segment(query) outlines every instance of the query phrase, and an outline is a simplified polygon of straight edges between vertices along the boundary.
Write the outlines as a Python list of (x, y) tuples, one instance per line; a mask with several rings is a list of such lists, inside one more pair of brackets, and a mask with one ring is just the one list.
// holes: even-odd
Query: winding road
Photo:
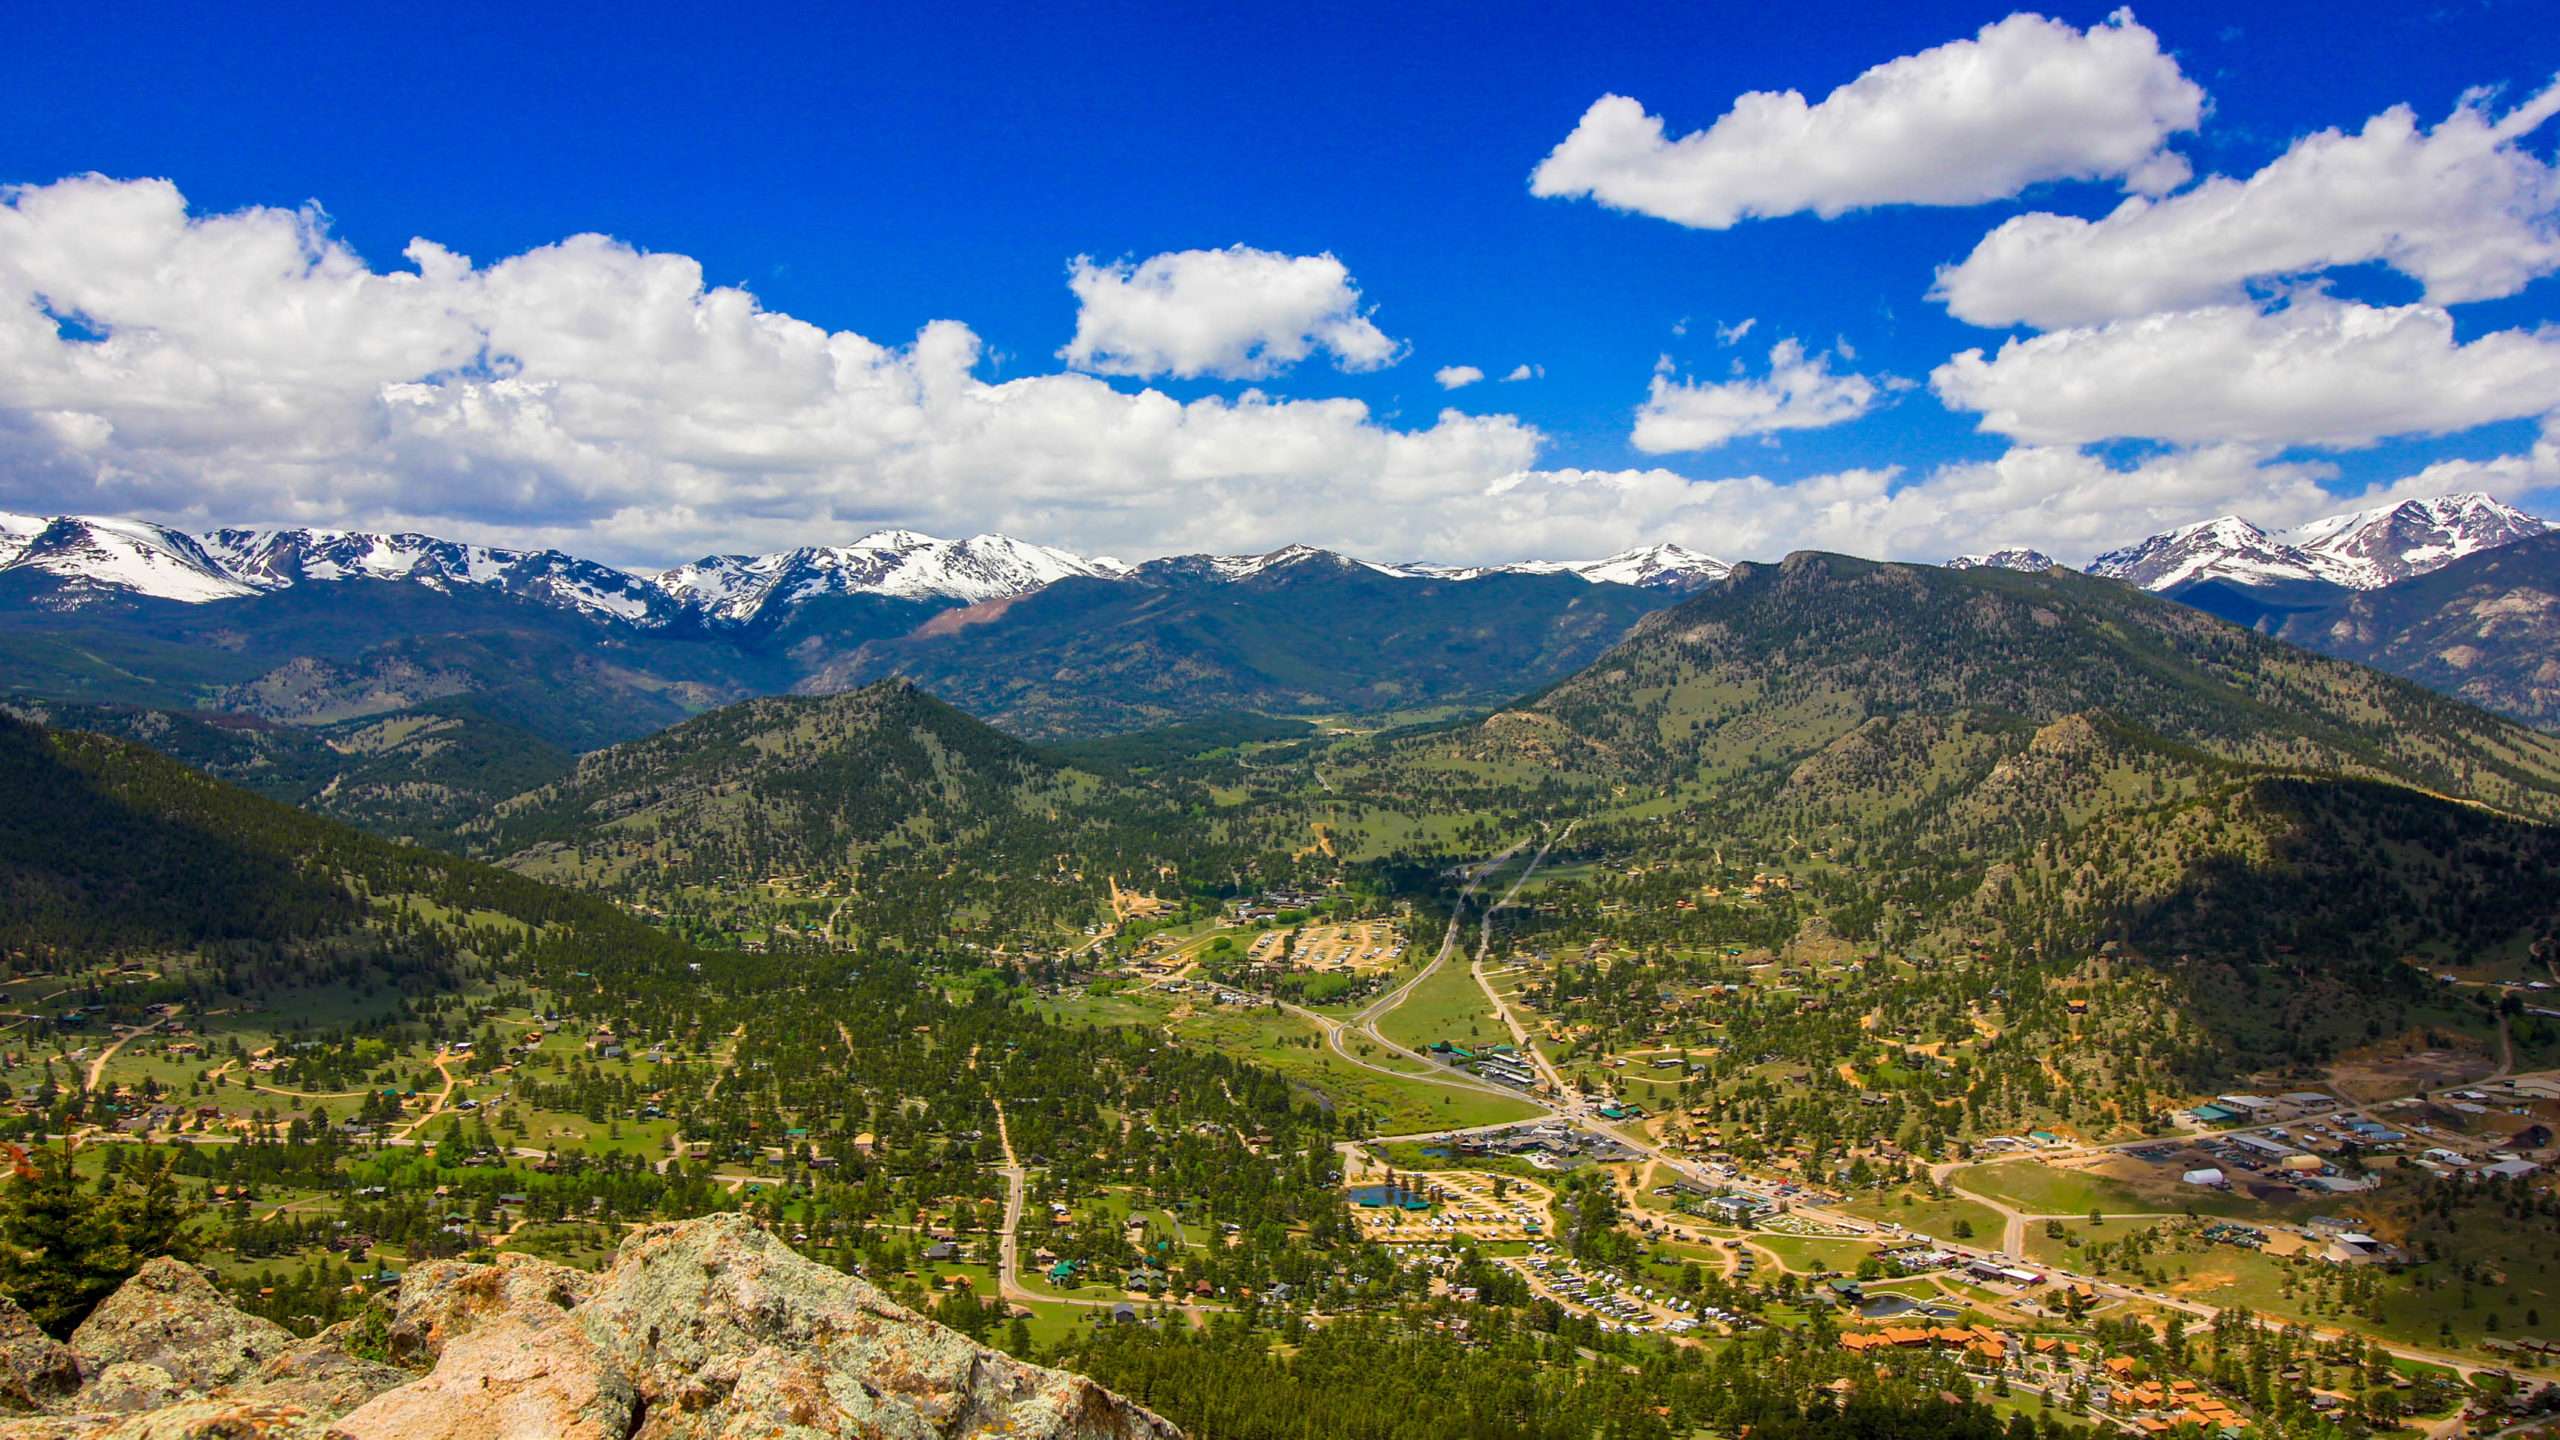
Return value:
[[(1526, 872), (1485, 915), (1479, 948), (1472, 966), (1476, 980), (1517, 1045), (1553, 1089), (1552, 1101), (1503, 1087), (1502, 1092), (1536, 1105), (1549, 1116), (1616, 1142), (1683, 1178), (1769, 1200), (1808, 1220), (1866, 1234), (1874, 1233), (1874, 1222), (1842, 1212), (1785, 1200), (1769, 1185), (1743, 1177), (1718, 1174), (1600, 1117), (1578, 1091), (1568, 1086), (1491, 983), (1481, 963), (1489, 947), (1491, 913), (1515, 894), (1528, 877)], [(2039, 1267), (2051, 1278), (2085, 1284), (2099, 1294), (2176, 1311), (2210, 1323), (2222, 1313), (2222, 1307), (2048, 1266)], [(1337, 1053), (1363, 1064), (1341, 1048), (1340, 1031), (1353, 1028), (1403, 1054), (1413, 1054), (1377, 1033), (1376, 1020), (1402, 1002), (1419, 982), (1453, 953), (1459, 916), (1453, 915), (1449, 934), (1430, 967), (1331, 1031)], [(2001, 1251), (1938, 1240), (1936, 1248), (1965, 1260), (2007, 1261), (2022, 1250), (2025, 1223), (2052, 1217), (2031, 1216), (1960, 1188), (1959, 1192), (1990, 1205), (2008, 1219)], [(2467, 1380), (2498, 1367), (2435, 1350), (2375, 1340), (2394, 1355), (2451, 1370)], [(1515, 1129), (1522, 1121), (1376, 1138), (1371, 1143), (1426, 1140)], [(1522, 848), (1517, 844), (1477, 866), (1461, 899), (1472, 895), (1483, 875)], [(2235, 1306), (2252, 1325), (2284, 1329), (2291, 1321)], [(2158, 1137), (2051, 1153), (2094, 1153), (2159, 1143)], [(1967, 1161), (1932, 1167), (1933, 1178), (1942, 1178)], [(2365, 1110), (2371, 1103), (2339, 1098), (2346, 1112)], [(2500, 1067), (2490, 1079), (2508, 1073), (2513, 1058), (2508, 1044)], [(1320, 1023), (1335, 1024), (1301, 1011)], [(1536, 856), (1541, 861), (1553, 841)], [(1361, 1142), (1344, 1142), (1346, 1151)]]
[[(1424, 1055), (1384, 1035), (1375, 1027), (1378, 1018), (1395, 1009), (1457, 953), (1467, 906), (1486, 877), (1531, 843), (1527, 837), (1467, 869), (1467, 877), (1434, 958), (1411, 976), (1347, 1019), (1337, 1019), (1286, 1001), (1273, 1001), (1284, 1011), (1317, 1027), (1332, 1053), (1354, 1066), (1406, 1082), (1430, 1084), (1539, 1103), (1517, 1090), (1445, 1068)], [(1352, 1051), (1346, 1037), (1383, 1048), (1422, 1067), (1423, 1073), (1377, 1064)], [(1492, 911), (1509, 902), (1555, 841), (1540, 848), (1518, 881), (1484, 915), (1488, 928)]]

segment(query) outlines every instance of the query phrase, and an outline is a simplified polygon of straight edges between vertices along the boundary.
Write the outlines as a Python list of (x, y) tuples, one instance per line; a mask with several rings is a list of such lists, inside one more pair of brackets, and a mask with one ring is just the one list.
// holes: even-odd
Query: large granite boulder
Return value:
[(68, 1343), (86, 1377), (95, 1377), (112, 1366), (129, 1363), (155, 1366), (167, 1373), (180, 1392), (203, 1392), (254, 1377), (265, 1364), (293, 1346), (294, 1336), (278, 1324), (245, 1314), (229, 1305), (203, 1272), (178, 1260), (155, 1258), (104, 1301), (75, 1329)]
[(355, 1353), (357, 1325), (350, 1320), (296, 1344), (262, 1368), (253, 1381), (233, 1391), (265, 1403), (293, 1405), (317, 1415), (334, 1416), (351, 1411), (380, 1394), (412, 1381), (414, 1373)]
[(596, 1275), (532, 1257), (513, 1253), (501, 1255), (493, 1266), (446, 1260), (420, 1264), (404, 1274), (396, 1292), (389, 1332), (389, 1351), (396, 1364), (432, 1365), (447, 1345), (491, 1318), (532, 1308), (569, 1309), (587, 1298), (596, 1285)]
[(713, 1437), (876, 1437), (885, 1440), (988, 1434), (1108, 1440), (1179, 1436), (1175, 1428), (1081, 1376), (1034, 1366), (990, 1350), (897, 1304), (866, 1282), (799, 1256), (767, 1231), (734, 1214), (643, 1229), (627, 1240), (576, 1317), (633, 1378), (649, 1403), (641, 1440), (709, 1440)]
[(327, 1432), (332, 1440), (628, 1440), (639, 1419), (639, 1398), (632, 1384), (570, 1315), (553, 1307), (533, 1306), (484, 1321), (451, 1341), (429, 1376), (376, 1397), (340, 1420)]
[(101, 1411), (84, 1411), (57, 1417), (30, 1418), (0, 1426), (0, 1436), (10, 1440), (325, 1440), (326, 1419), (298, 1407), (248, 1398), (220, 1397), (180, 1400), (165, 1407), (130, 1416)]
[(949, 1440), (1001, 1435), (1013, 1440), (1180, 1440), (1175, 1427), (1082, 1377), (1013, 1360), (901, 1307), (866, 1282), (800, 1257), (769, 1233), (734, 1215), (646, 1228), (630, 1237), (601, 1276), (516, 1256), (494, 1265), (420, 1264), (368, 1315), (306, 1340), (228, 1307), (203, 1274), (175, 1261), (155, 1261), (100, 1306), (56, 1355), (0, 1321), (0, 1388), (16, 1373), (28, 1403), (48, 1412), (0, 1422), (0, 1440), (597, 1440)]

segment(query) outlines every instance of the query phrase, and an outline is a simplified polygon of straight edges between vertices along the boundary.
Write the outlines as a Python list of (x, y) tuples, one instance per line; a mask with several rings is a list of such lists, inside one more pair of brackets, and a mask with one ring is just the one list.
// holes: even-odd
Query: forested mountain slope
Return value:
[(2560, 908), (2560, 741), (2389, 677), (2301, 651), (2119, 585), (2060, 572), (1950, 571), (1808, 554), (1736, 575), (1657, 617), (1587, 671), (1480, 725), (1404, 741), (1349, 783), (1387, 789), (1470, 783), (1479, 795), (1580, 822), (1583, 842), (1621, 854), (1698, 854), (1727, 845), (1789, 871), (1820, 903), (1823, 934), (1956, 956), (1981, 947), (2066, 962), (2117, 942), (2176, 975), (2188, 1014), (2239, 1055), (2276, 1037), (2310, 1049), (2433, 983), (2418, 964), (2469, 963), (2549, 945)]
[(2433, 572), (2346, 598), (2326, 608), (2290, 615), (2271, 632), (2293, 643), (2387, 671), (2546, 729), (2560, 728), (2560, 531), (2465, 557)]
[(820, 668), (802, 688), (822, 690), (890, 674), (902, 675), (1014, 733), (1036, 736), (1090, 735), (1143, 729), (1169, 721), (1243, 709), (1273, 712), (1382, 709), (1468, 699), (1501, 699), (1572, 672), (1622, 637), (1639, 618), (1674, 597), (1672, 591), (1590, 582), (1573, 575), (1487, 574), (1464, 580), (1398, 577), (1329, 553), (1308, 551), (1236, 579), (1215, 572), (1204, 558), (1153, 562), (1118, 580), (1070, 579), (1031, 594), (941, 615), (902, 638), (871, 643)]
[(499, 802), (567, 773), (572, 756), (529, 732), (481, 717), (464, 705), (393, 713), (320, 726), (298, 726), (243, 716), (43, 701), (19, 701), (9, 708), (22, 719), (60, 729), (89, 731), (137, 742), (214, 776), (264, 795), (396, 839), (445, 844), (458, 824), (482, 815)]
[(2532, 816), (2560, 815), (2560, 742), (2368, 669), (2314, 656), (2115, 583), (2061, 573), (1937, 569), (1802, 552), (1777, 566), (1746, 566), (1685, 603), (1650, 618), (1597, 664), (1484, 726), (1479, 744), (1552, 758), (1595, 775), (1647, 775), (1678, 783), (1735, 782), (1769, 788), (1836, 743), (1859, 750), (1877, 742), (1868, 727), (1967, 717), (1975, 740), (1928, 742), (2003, 754), (2021, 747), (2033, 728), (2076, 713), (2095, 712), (2218, 760), (2265, 767), (2374, 776)]
[(1182, 869), (1214, 874), (1229, 859), (1214, 832), (1192, 822), (1199, 797), (1074, 769), (898, 679), (838, 695), (757, 699), (709, 713), (649, 737), (585, 756), (568, 777), (510, 801), (468, 836), (474, 847), (528, 873), (602, 891), (683, 923), (715, 891), (726, 902), (760, 888), (801, 903), (809, 931), (843, 942), (860, 935), (937, 936), (960, 922), (1068, 926), (1088, 919), (1115, 878), (1133, 885), (1179, 885)]
[(0, 577), (0, 693), (18, 699), (222, 712), (317, 726), (457, 702), (564, 749), (584, 749), (649, 732), (709, 706), (787, 684), (769, 680), (732, 646), (688, 630), (654, 631), (595, 621), (504, 592), (465, 589), (449, 593), (392, 581), (362, 580), (295, 588), (208, 605), (116, 594), (70, 610), (47, 609), (14, 571)]
[(504, 962), (519, 969), (612, 951), (622, 964), (673, 969), (676, 944), (597, 899), (537, 883), (487, 864), (394, 843), (238, 789), (135, 744), (90, 733), (52, 731), (0, 716), (0, 864), (0, 954), (15, 971), (38, 971), (119, 956), (198, 971), (205, 982), (233, 991), (388, 981), (405, 990), (446, 988)]

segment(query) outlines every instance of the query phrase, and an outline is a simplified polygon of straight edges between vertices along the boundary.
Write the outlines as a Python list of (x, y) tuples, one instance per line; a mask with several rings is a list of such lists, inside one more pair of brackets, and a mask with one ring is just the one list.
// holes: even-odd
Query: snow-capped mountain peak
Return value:
[(752, 614), (780, 564), (787, 560), (790, 552), (761, 556), (743, 554), (711, 555), (660, 573), (653, 578), (658, 587), (687, 609), (706, 616), (725, 619)]
[(2408, 501), (2322, 518), (2278, 537), (2240, 517), (2227, 515), (2163, 533), (2098, 557), (2088, 572), (2123, 579), (2157, 592), (2214, 578), (2254, 586), (2310, 581), (2369, 590), (2431, 572), (2462, 557), (2546, 532), (2552, 525), (2489, 496), (2475, 492)]
[(1593, 583), (1615, 583), (1650, 588), (1679, 587), (1723, 578), (1732, 571), (1730, 563), (1670, 541), (1622, 551), (1597, 561), (1566, 565), (1561, 567)]
[(48, 604), (65, 605), (120, 592), (191, 603), (233, 599), (256, 593), (256, 588), (235, 575), (191, 535), (149, 522), (108, 517), (68, 516), (41, 521), (32, 534), (23, 534), (22, 522), (33, 517), (12, 517), (0, 567), (51, 575), (60, 585)]
[(236, 577), (259, 590), (273, 591), (308, 582), (363, 580), (409, 582), (447, 593), (476, 586), (539, 600), (568, 610), (652, 627), (670, 622), (675, 609), (655, 586), (641, 577), (555, 550), (523, 551), (468, 544), (412, 532), (382, 533), (302, 529), (265, 530), (223, 529), (203, 537), (206, 549)]
[(1111, 557), (1088, 557), (998, 534), (981, 534), (936, 549), (926, 548), (900, 572), (896, 582), (922, 593), (977, 600), (1023, 593), (1063, 579), (1080, 577), (1117, 578), (1126, 574), (1130, 567)]
[(0, 511), (0, 569), (8, 566), (49, 523), (45, 518)]
[(1210, 555), (1197, 557), (1210, 574), (1229, 581), (1243, 580), (1268, 573), (1311, 563), (1324, 563), (1343, 568), (1357, 567), (1400, 578), (1411, 578), (1411, 568), (1358, 560), (1311, 545), (1293, 543), (1265, 553), (1244, 555)]
[(1072, 576), (1116, 578), (1129, 568), (1114, 559), (1082, 557), (1067, 551), (988, 533), (953, 542), (908, 530), (882, 530), (840, 546), (810, 546), (775, 554), (712, 556), (663, 573), (656, 581), (665, 592), (716, 623), (748, 623), (771, 606), (790, 606), (828, 595), (870, 594), (911, 599), (953, 598), (973, 603), (1020, 594)]
[(846, 549), (902, 554), (939, 546), (946, 543), (935, 537), (917, 531), (895, 528), (889, 528), (866, 533), (849, 544)]
[(2058, 563), (2051, 557), (2032, 547), (2001, 547), (1988, 552), (1956, 556), (1947, 562), (1947, 568), (1960, 570), (1969, 569), (2002, 569), (2033, 573), (2039, 573), (2056, 567)]
[(1651, 588), (1686, 588), (1725, 577), (1733, 567), (1721, 560), (1671, 541), (1624, 550), (1595, 561), (1528, 561), (1494, 565), (1464, 566), (1422, 562), (1376, 567), (1388, 573), (1414, 578), (1465, 580), (1492, 574), (1552, 575), (1568, 574), (1592, 583), (1612, 583)]
[(2224, 515), (2149, 537), (2133, 545), (2101, 554), (2088, 568), (2089, 573), (2127, 581), (2148, 590), (2165, 590), (2210, 579), (2222, 579), (2250, 586), (2322, 580), (2319, 570), (2298, 550), (2281, 542), (2256, 525), (2236, 515)]
[(2468, 555), (2543, 533), (2552, 526), (2484, 493), (2472, 492), (2415, 500), (2318, 519), (2284, 536), (2287, 541), (2310, 556), (2328, 578), (2357, 589), (2374, 588), (2429, 572)]

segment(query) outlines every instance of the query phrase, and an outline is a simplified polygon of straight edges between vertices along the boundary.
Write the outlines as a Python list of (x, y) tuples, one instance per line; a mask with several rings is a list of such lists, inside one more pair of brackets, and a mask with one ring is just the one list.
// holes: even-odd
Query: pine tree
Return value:
[(123, 1177), (101, 1212), (135, 1269), (150, 1259), (165, 1256), (192, 1260), (195, 1248), (185, 1229), (196, 1210), (177, 1185), (174, 1157), (152, 1158), (146, 1155), (126, 1165)]
[(82, 1189), (75, 1171), (70, 1146), (32, 1148), (27, 1156), (31, 1172), (0, 1192), (0, 1289), (49, 1333), (63, 1337), (131, 1272), (118, 1230), (107, 1210)]

